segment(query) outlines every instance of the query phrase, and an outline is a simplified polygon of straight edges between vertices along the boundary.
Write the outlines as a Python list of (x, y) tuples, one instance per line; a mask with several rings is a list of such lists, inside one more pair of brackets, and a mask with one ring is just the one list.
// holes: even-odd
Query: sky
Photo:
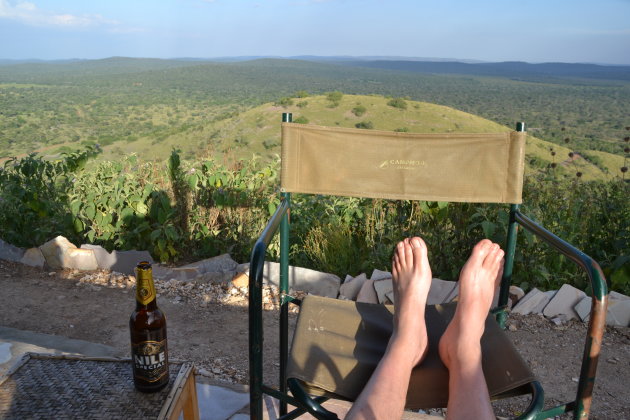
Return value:
[(206, 58), (248, 56), (393, 56), (466, 59), (488, 61), (569, 62), (613, 64), (630, 64), (630, 0), (308, 0), (29, 0), (0, 0), (0, 58), (9, 59), (96, 59), (114, 56), (167, 58), (186, 57)]

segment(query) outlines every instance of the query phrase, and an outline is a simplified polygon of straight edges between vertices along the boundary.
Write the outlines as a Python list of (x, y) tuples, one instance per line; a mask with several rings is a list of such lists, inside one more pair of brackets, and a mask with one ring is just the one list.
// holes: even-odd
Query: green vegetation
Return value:
[(372, 129), (374, 128), (374, 124), (370, 121), (362, 121), (355, 124), (355, 127), (361, 129)]
[(358, 104), (358, 105), (353, 108), (352, 107), (352, 112), (355, 116), (359, 117), (363, 116), (366, 112), (367, 111), (366, 107), (360, 104)]
[[(279, 161), (264, 165), (257, 159), (235, 161), (227, 165), (212, 160), (182, 161), (177, 151), (172, 151), (167, 165), (142, 161), (133, 155), (121, 161), (85, 166), (85, 160), (93, 151), (89, 150), (51, 162), (32, 156), (6, 163), (0, 177), (0, 228), (5, 240), (21, 246), (34, 246), (61, 233), (77, 243), (86, 242), (100, 244), (109, 249), (147, 249), (160, 261), (188, 260), (231, 252), (236, 260), (247, 261), (253, 243), (279, 202), (277, 189)], [(292, 216), (292, 263), (344, 275), (389, 268), (393, 245), (402, 237), (421, 234), (429, 245), (434, 276), (454, 280), (474, 243), (484, 236), (502, 244), (505, 237), (507, 206), (463, 203), (393, 201), (294, 194)], [(550, 169), (530, 175), (525, 183), (523, 211), (601, 262), (614, 290), (630, 294), (630, 207), (626, 204), (630, 186), (619, 179), (611, 182), (558, 179)], [(524, 287), (557, 288), (564, 281), (586, 289), (586, 279), (573, 264), (524, 231), (519, 237), (519, 252), (516, 260), (515, 281)], [(278, 243), (273, 243), (271, 257), (277, 257)]]
[[(523, 211), (600, 261), (614, 290), (630, 293), (630, 238), (627, 172), (629, 123), (630, 83), (623, 79), (528, 78), (518, 79), (464, 75), (440, 75), (286, 60), (261, 60), (239, 63), (209, 63), (117, 58), (73, 63), (0, 66), (0, 156), (8, 157), (0, 173), (0, 238), (19, 246), (35, 246), (61, 233), (76, 243), (91, 242), (113, 249), (148, 249), (158, 261), (182, 261), (229, 252), (239, 261), (247, 261), (252, 244), (279, 201), (277, 190), (280, 112), (293, 112), (297, 123), (411, 132), (502, 132), (513, 127), (516, 120), (529, 123)], [(345, 275), (389, 267), (392, 247), (401, 237), (420, 233), (435, 253), (431, 257), (435, 275), (447, 279), (455, 278), (472, 245), (483, 236), (503, 243), (506, 213), (504, 206), (391, 201), (295, 195), (292, 216), (292, 263)], [(570, 262), (554, 254), (532, 236), (521, 234), (514, 279), (525, 287), (552, 288), (566, 281), (583, 288), (587, 285)], [(90, 166), (84, 163), (98, 151), (103, 149)], [(277, 243), (273, 243), (272, 257), (277, 256)]]
[(397, 108), (404, 110), (408, 109), (407, 108), (407, 102), (402, 98), (393, 98), (387, 102), (387, 106), (388, 105), (392, 107)]

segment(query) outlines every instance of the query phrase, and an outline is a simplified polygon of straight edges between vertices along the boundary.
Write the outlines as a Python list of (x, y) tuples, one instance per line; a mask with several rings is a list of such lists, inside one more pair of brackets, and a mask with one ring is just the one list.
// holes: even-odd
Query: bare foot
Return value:
[(480, 340), (485, 328), (485, 320), (493, 300), (494, 292), (500, 281), (503, 269), (503, 259), (504, 253), (499, 246), (484, 238), (475, 246), (468, 260), (462, 269), (459, 281), (459, 299), (454, 317), (439, 342), (439, 354), (445, 365), (449, 368), (479, 364), (481, 359)]
[(421, 238), (415, 237), (399, 242), (395, 250), (392, 263), (393, 287), (395, 303), (394, 326), (394, 339), (403, 341), (408, 350), (413, 352), (414, 365), (420, 362), (426, 353), (427, 345), (427, 335), (424, 315), (427, 298), (432, 276), (428, 258), (427, 246)]

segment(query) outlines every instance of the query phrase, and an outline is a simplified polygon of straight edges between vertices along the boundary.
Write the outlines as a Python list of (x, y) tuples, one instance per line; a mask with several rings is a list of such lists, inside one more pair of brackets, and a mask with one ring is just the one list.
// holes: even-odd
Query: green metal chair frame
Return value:
[[(322, 397), (312, 397), (303, 390), (298, 381), (287, 377), (288, 343), (288, 322), (289, 304), (300, 304), (299, 300), (288, 294), (289, 241), (291, 193), (281, 193), (282, 200), (254, 246), (251, 256), (249, 280), (249, 359), (250, 381), (250, 415), (253, 420), (263, 419), (263, 396), (266, 394), (280, 401), (280, 419), (289, 420), (308, 412), (319, 419), (337, 419), (336, 414), (330, 412), (320, 405), (328, 398)], [(598, 263), (586, 254), (542, 227), (519, 211), (519, 204), (511, 204), (509, 210), (509, 222), (505, 248), (504, 274), (501, 282), (498, 305), (492, 312), (503, 329), (508, 316), (507, 305), (512, 277), (518, 227), (526, 229), (581, 267), (589, 278), (592, 290), (592, 305), (575, 400), (544, 409), (544, 391), (538, 382), (530, 383), (532, 400), (527, 409), (518, 419), (542, 419), (556, 416), (564, 413), (573, 412), (575, 419), (584, 419), (589, 417), (598, 360), (605, 326), (608, 297), (606, 280)], [(263, 383), (263, 323), (262, 292), (264, 263), (267, 248), (278, 231), (280, 236), (280, 281), (279, 287), (281, 296), (279, 337), (280, 341), (280, 364), (279, 389)], [(283, 112), (282, 122), (292, 122), (292, 114)], [(518, 123), (515, 131), (525, 131), (525, 123)], [(298, 407), (287, 414), (287, 404)]]

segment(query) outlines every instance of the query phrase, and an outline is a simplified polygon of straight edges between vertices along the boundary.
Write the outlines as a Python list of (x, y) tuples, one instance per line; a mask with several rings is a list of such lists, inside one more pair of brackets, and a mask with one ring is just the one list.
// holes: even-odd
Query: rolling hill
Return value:
[[(448, 107), (429, 103), (399, 99), (406, 109), (389, 105), (391, 98), (375, 95), (350, 95), (344, 94), (338, 102), (330, 101), (326, 95), (312, 96), (301, 98), (286, 98), (276, 103), (267, 103), (243, 112), (233, 117), (218, 121), (166, 140), (156, 145), (150, 137), (140, 139), (125, 146), (125, 152), (134, 152), (144, 156), (155, 156), (155, 152), (166, 153), (173, 147), (179, 147), (187, 158), (191, 159), (222, 154), (238, 158), (249, 158), (254, 153), (262, 155), (264, 159), (273, 159), (280, 151), (280, 122), (282, 112), (292, 112), (293, 122), (354, 128), (359, 124), (381, 130), (397, 130), (422, 133), (461, 132), (471, 133), (508, 131), (513, 128), (504, 126), (477, 116)], [(623, 157), (603, 152), (588, 151), (569, 157), (571, 149), (539, 139), (528, 135), (527, 150), (527, 171), (545, 170), (549, 164), (555, 162), (558, 174), (573, 177), (579, 170), (585, 180), (610, 178), (623, 164)], [(105, 148), (104, 158), (115, 158), (121, 151), (119, 146), (113, 145)]]

